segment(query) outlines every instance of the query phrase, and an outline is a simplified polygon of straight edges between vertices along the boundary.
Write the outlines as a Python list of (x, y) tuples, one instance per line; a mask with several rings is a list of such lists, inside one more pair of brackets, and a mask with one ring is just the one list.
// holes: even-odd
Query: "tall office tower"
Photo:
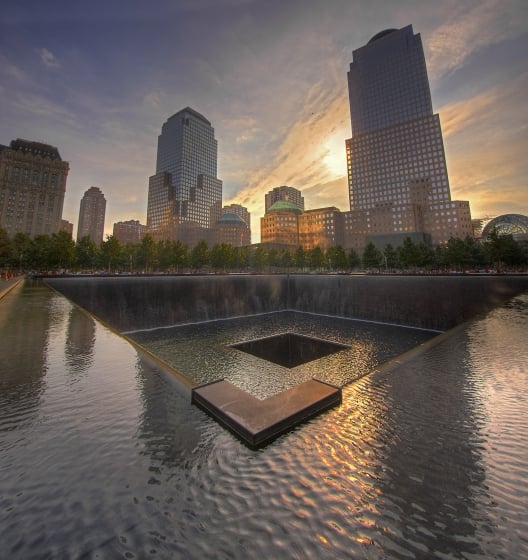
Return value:
[(56, 147), (37, 142), (18, 139), (11, 142), (9, 147), (0, 145), (0, 227), (4, 228), (10, 237), (19, 232), (33, 236), (60, 232), (61, 226), (63, 205), (69, 168), (68, 162), (63, 161)]
[(79, 220), (77, 234), (77, 241), (87, 236), (96, 243), (103, 242), (106, 205), (106, 200), (101, 190), (97, 187), (91, 186), (85, 193), (80, 203)]
[(304, 198), (299, 190), (295, 188), (286, 186), (280, 186), (274, 188), (265, 195), (265, 212), (269, 212), (268, 211), (276, 201), (287, 201), (297, 206), (300, 210), (304, 211)]
[(439, 244), (447, 242), (450, 237), (464, 237), (472, 233), (469, 202), (451, 200), (439, 114), (433, 114), (430, 90), (421, 38), (410, 25), (400, 29), (387, 29), (377, 34), (364, 46), (354, 51), (348, 78), (352, 138), (346, 141), (350, 204), (350, 213), (345, 217), (347, 233), (361, 246), (378, 236), (378, 241), (398, 244), (407, 236)]
[(222, 181), (217, 178), (217, 143), (212, 125), (204, 116), (190, 108), (186, 107), (172, 116), (163, 124), (161, 133), (158, 139), (156, 174), (150, 177), (147, 213), (147, 227), (156, 237), (178, 237), (179, 226), (193, 224), (198, 227), (209, 228), (217, 221), (221, 214), (222, 200)]

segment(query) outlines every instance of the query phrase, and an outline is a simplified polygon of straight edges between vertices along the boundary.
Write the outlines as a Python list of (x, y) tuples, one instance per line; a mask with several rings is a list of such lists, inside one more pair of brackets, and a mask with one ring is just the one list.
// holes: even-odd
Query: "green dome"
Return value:
[(218, 220), (217, 223), (224, 224), (228, 223), (233, 224), (239, 224), (246, 225), (246, 222), (239, 216), (235, 214), (229, 213), (225, 213), (227, 214), (223, 214)]
[(293, 212), (302, 213), (301, 209), (293, 203), (286, 200), (278, 200), (268, 209), (268, 213), (273, 212), (279, 212), (279, 211), (283, 212), (288, 211)]

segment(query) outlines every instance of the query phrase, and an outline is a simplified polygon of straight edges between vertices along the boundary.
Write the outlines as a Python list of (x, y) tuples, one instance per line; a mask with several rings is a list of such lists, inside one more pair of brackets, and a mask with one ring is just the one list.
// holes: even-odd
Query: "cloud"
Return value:
[(46, 67), (51, 68), (56, 68), (60, 67), (60, 65), (54, 54), (46, 48), (42, 48), (37, 52), (39, 52), (40, 58), (42, 62)]
[(528, 114), (524, 100), (528, 84), (528, 76), (519, 76), (518, 78), (446, 106), (440, 109), (452, 195), (453, 199), (470, 200), (472, 215), (476, 217), (488, 214), (515, 212), (524, 214), (528, 213), (528, 197), (526, 193), (526, 178), (528, 174), (528, 166), (525, 155), (528, 151)]
[[(329, 166), (328, 162), (341, 158), (343, 162), (342, 170), (346, 170), (345, 138), (350, 136), (350, 130), (347, 99), (327, 88), (320, 82), (310, 88), (305, 96), (295, 121), (290, 127), (271, 160), (262, 170), (250, 172), (247, 177), (247, 186), (225, 203), (236, 202), (248, 207), (252, 215), (252, 236), (254, 241), (258, 239), (260, 219), (264, 213), (264, 195), (275, 186), (286, 185), (298, 188), (304, 195), (306, 209), (337, 205), (342, 211), (347, 209), (347, 196), (346, 177), (334, 165)], [(335, 140), (340, 137), (340, 144)]]
[[(463, 66), (464, 62), (475, 52), (485, 47), (519, 35), (525, 32), (528, 24), (528, 12), (525, 8), (525, 0), (486, 0), (470, 4), (470, 8), (466, 10), (467, 3), (458, 3), (450, 7), (449, 12), (450, 16), (428, 37), (425, 43), (429, 72), (432, 79), (438, 79)], [(511, 16), (516, 13), (516, 17)]]

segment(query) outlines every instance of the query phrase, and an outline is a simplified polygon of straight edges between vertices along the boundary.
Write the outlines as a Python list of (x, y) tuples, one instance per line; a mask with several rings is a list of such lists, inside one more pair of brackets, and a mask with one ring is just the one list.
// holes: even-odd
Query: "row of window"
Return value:
[(5, 165), (4, 174), (4, 179), (9, 180), (9, 175), (11, 182), (16, 183), (29, 184), (37, 186), (48, 186), (48, 180), (50, 187), (56, 187), (58, 184), (58, 175), (53, 173), (45, 172), (40, 173), (37, 171), (32, 171), (26, 167), (22, 169), (16, 166), (12, 167), (11, 174), (9, 171), (9, 167)]

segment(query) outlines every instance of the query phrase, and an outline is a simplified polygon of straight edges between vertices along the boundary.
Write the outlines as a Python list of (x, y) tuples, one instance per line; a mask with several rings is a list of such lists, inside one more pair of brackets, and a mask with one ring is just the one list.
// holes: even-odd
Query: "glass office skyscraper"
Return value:
[(147, 214), (147, 225), (151, 231), (168, 231), (169, 226), (178, 226), (184, 223), (188, 225), (193, 224), (199, 228), (210, 228), (221, 215), (222, 197), (222, 183), (217, 177), (217, 143), (211, 123), (201, 114), (187, 107), (172, 116), (163, 124), (161, 133), (158, 139), (156, 174), (150, 178)]
[(468, 201), (451, 201), (450, 190), (439, 116), (433, 112), (425, 59), (420, 34), (414, 34), (410, 25), (400, 29), (388, 29), (377, 34), (364, 46), (354, 51), (348, 78), (350, 109), (353, 138), (346, 141), (349, 185), (350, 211), (346, 217), (346, 227), (359, 247), (378, 236), (380, 240), (398, 244), (404, 237), (409, 236), (439, 244), (444, 243), (451, 237), (463, 237), (472, 233)]

